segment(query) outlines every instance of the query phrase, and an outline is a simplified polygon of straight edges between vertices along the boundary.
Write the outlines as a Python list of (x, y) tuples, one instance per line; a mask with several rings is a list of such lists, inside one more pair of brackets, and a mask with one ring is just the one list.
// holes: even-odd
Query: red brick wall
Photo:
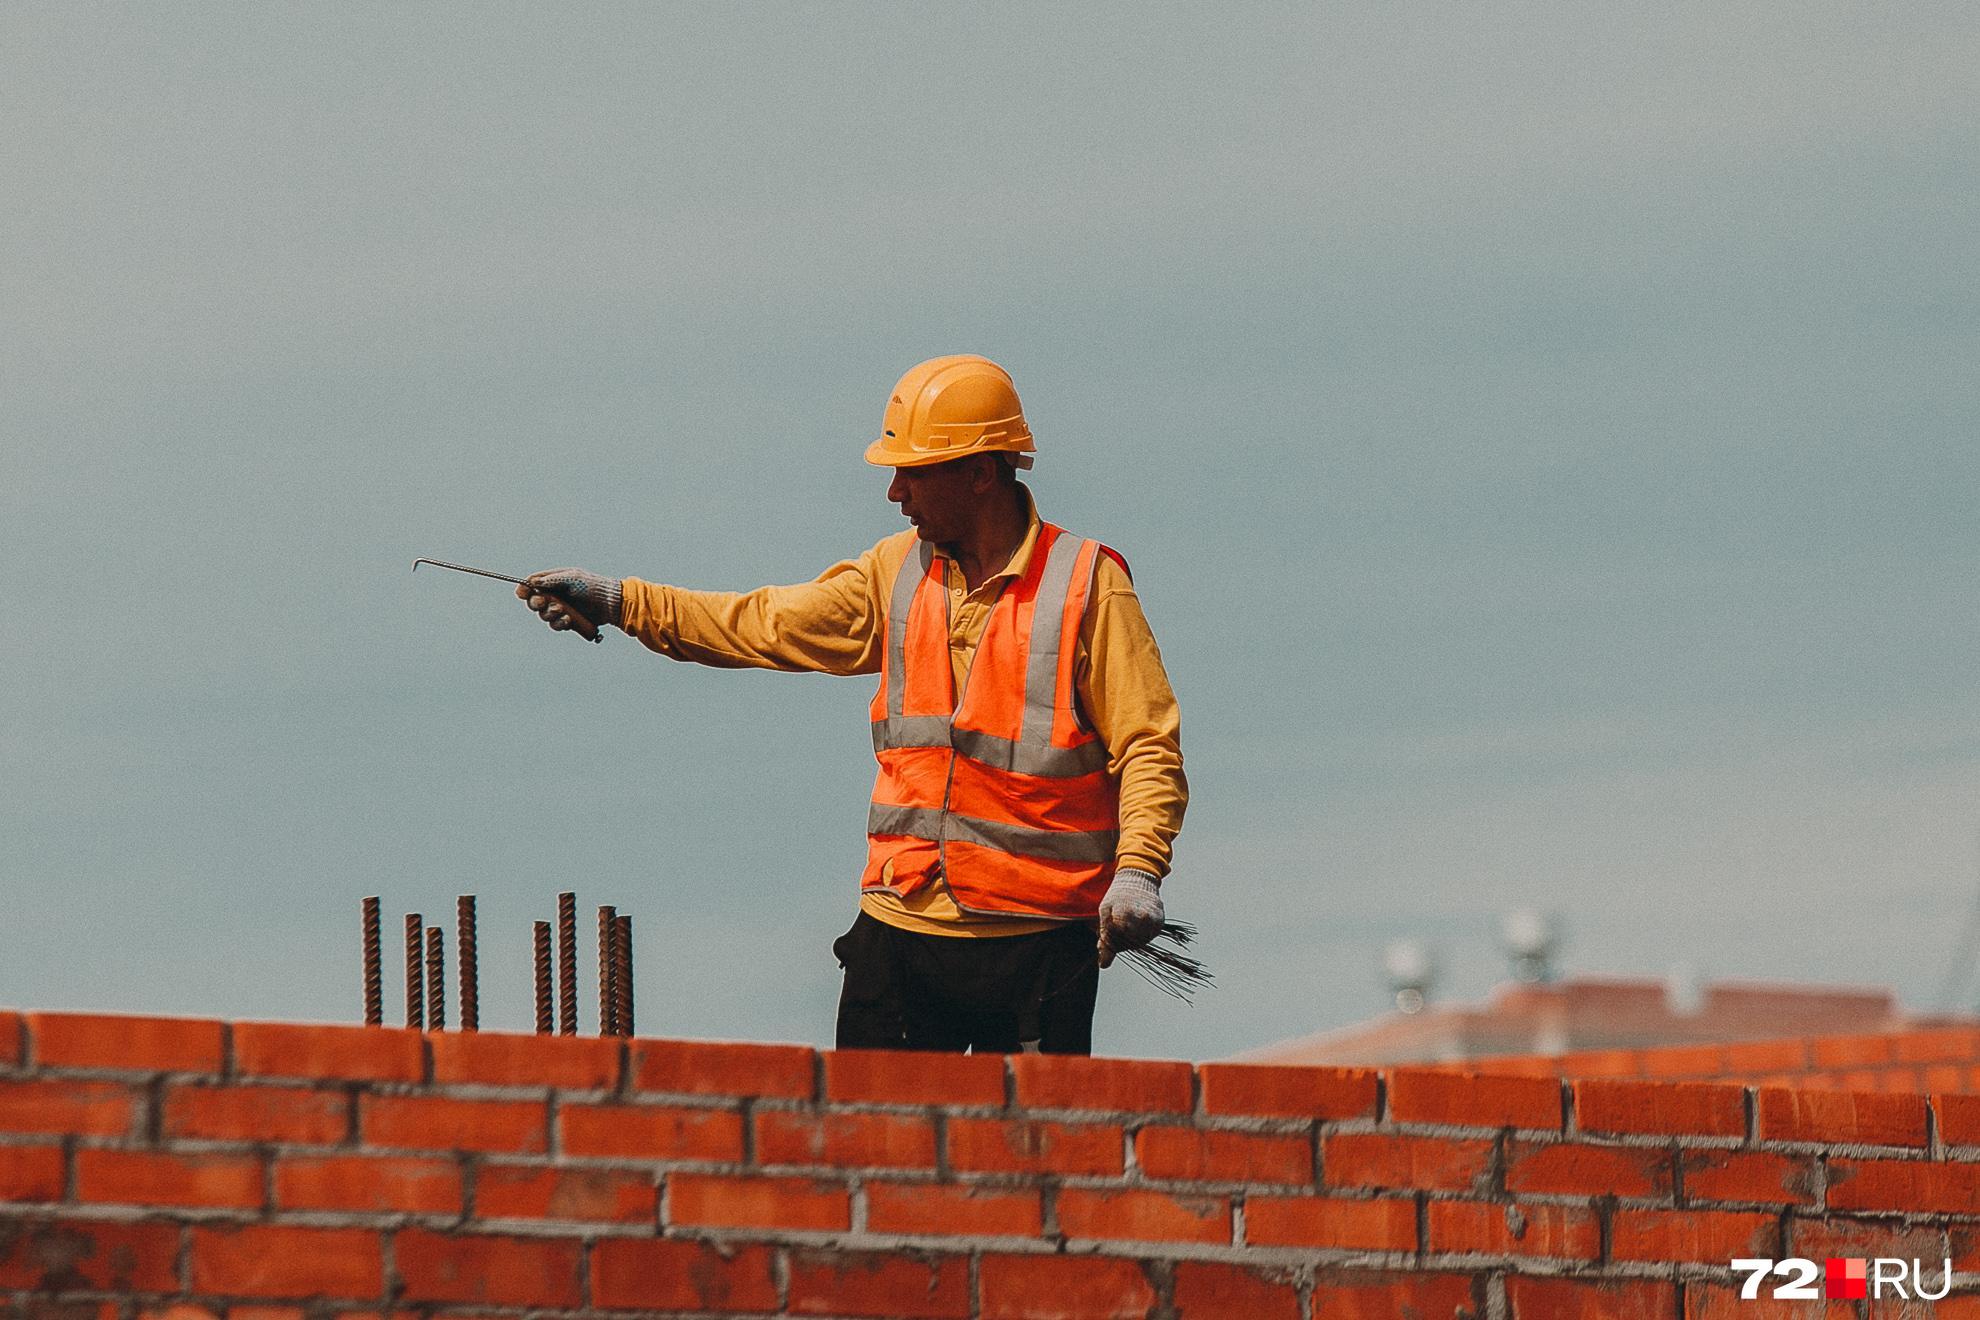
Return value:
[(1438, 1065), (1442, 1071), (1484, 1070), (1522, 1075), (1566, 1077), (1633, 1077), (1664, 1080), (1714, 1080), (1756, 1085), (1866, 1092), (1980, 1092), (1980, 1027), (1916, 1028), (1897, 1032), (1761, 1040), (1744, 1042), (1575, 1052), (1554, 1056), (1497, 1057), (1461, 1065)]
[[(765, 1314), (835, 1317), (1279, 1317), (1686, 1320), (1811, 1314), (1736, 1300), (1732, 1256), (1906, 1255), (1980, 1272), (1980, 1097), (1842, 1093), (1707, 1085), (1106, 1060), (821, 1053), (795, 1046), (520, 1037), (41, 1014), (0, 1016), (0, 1312), (46, 1320), (489, 1320), (552, 1312), (568, 1317)], [(1932, 1313), (1980, 1317), (1979, 1274)]]

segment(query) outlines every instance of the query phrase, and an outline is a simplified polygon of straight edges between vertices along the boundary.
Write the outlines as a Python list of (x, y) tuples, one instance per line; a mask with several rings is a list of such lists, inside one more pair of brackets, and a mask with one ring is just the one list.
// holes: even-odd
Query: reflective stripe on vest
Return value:
[(1010, 853), (1066, 861), (1101, 863), (1112, 859), (1118, 839), (1117, 831), (1082, 832), (1032, 829), (1007, 823), (983, 820), (935, 809), (874, 804), (869, 808), (868, 834), (917, 838), (932, 842), (964, 841)]

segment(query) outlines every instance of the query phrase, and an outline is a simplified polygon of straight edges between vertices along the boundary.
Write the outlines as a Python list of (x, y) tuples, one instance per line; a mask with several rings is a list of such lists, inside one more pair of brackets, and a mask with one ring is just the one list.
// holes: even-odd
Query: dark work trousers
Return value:
[(835, 1040), (841, 1049), (891, 1049), (989, 1053), (1039, 1052), (1090, 1055), (1098, 976), (1095, 926), (1074, 921), (1059, 929), (1009, 937), (969, 938), (930, 935), (894, 928), (862, 912), (832, 949), (845, 972)]

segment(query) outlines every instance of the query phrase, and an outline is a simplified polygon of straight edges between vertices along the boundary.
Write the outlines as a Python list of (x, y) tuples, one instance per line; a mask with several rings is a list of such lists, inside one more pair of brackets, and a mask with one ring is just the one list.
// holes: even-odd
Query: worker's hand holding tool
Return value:
[(516, 594), (554, 630), (574, 631), (589, 641), (598, 641), (601, 626), (619, 624), (621, 620), (621, 581), (576, 568), (561, 568), (532, 574), (517, 587)]
[(1160, 932), (1165, 918), (1158, 882), (1150, 873), (1132, 869), (1118, 869), (1099, 907), (1099, 964), (1103, 969), (1111, 964), (1116, 954), (1147, 946)]

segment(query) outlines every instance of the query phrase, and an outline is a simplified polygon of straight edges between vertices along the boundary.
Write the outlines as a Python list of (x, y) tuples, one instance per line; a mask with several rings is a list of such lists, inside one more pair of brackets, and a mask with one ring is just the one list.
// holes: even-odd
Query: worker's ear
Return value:
[(984, 495), (1001, 485), (1001, 469), (1005, 464), (1001, 453), (975, 454), (970, 460), (974, 466), (970, 475), (970, 487), (973, 494)]

